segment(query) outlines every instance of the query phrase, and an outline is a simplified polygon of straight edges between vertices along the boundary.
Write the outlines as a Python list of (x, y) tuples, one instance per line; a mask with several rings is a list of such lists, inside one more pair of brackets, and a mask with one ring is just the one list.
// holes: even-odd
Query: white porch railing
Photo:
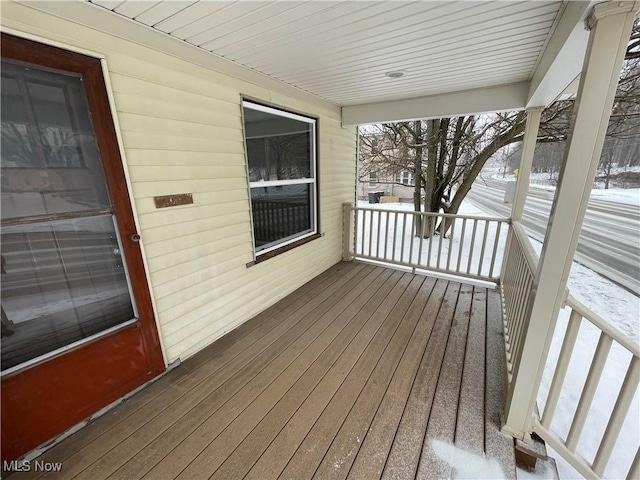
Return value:
[[(637, 391), (640, 380), (640, 347), (573, 297), (568, 294), (566, 304), (571, 310), (568, 326), (564, 334), (558, 359), (546, 397), (540, 399), (540, 391), (536, 392), (537, 400), (543, 400), (544, 408), (541, 419), (535, 412), (529, 412), (533, 419), (532, 429), (584, 477), (595, 479), (603, 477), (620, 433)], [(536, 293), (537, 256), (520, 222), (513, 222), (507, 243), (501, 285), (502, 291), (509, 389), (515, 386), (511, 383), (512, 373), (517, 371), (522, 360), (522, 348), (529, 324), (531, 309)], [(570, 363), (584, 361), (584, 352), (575, 349), (581, 326), (585, 321), (598, 329), (599, 340), (584, 385), (573, 410), (568, 415), (573, 418), (567, 434), (560, 422), (553, 422), (560, 399), (564, 397), (566, 406), (566, 394), (561, 396), (569, 368)], [(628, 352), (629, 362), (614, 405), (594, 404), (596, 390), (610, 388), (603, 372), (614, 344)], [(590, 450), (594, 452), (592, 461), (585, 459), (578, 448), (587, 420), (592, 426), (596, 424), (607, 425), (600, 436), (593, 427), (589, 429)], [(640, 456), (635, 437), (626, 440), (635, 443), (635, 457), (615, 459), (630, 466), (626, 478), (640, 478)], [(551, 331), (550, 336), (559, 333)]]
[(507, 241), (501, 285), (502, 293), (505, 341), (508, 377), (510, 383), (513, 372), (518, 368), (525, 336), (535, 295), (536, 287), (537, 256), (531, 245), (526, 233), (520, 222), (513, 222)]
[[(509, 223), (506, 219), (430, 213), (362, 207), (344, 204), (345, 233), (345, 259), (356, 258), (498, 282), (502, 292), (509, 395), (516, 384), (512, 377), (528, 359), (522, 357), (533, 305), (537, 292), (538, 258), (520, 222), (512, 222), (506, 240), (501, 239)], [(546, 395), (537, 389), (531, 404), (535, 405), (537, 399), (544, 406), (541, 417), (534, 411), (525, 412), (531, 419), (529, 430), (535, 432), (585, 478), (602, 478), (612, 457), (621, 428), (637, 395), (640, 381), (640, 347), (567, 293), (566, 305), (572, 310), (566, 332), (549, 332), (549, 341), (556, 335), (563, 335), (557, 365), (551, 365), (553, 376)], [(557, 408), (560, 404), (563, 410), (562, 417), (567, 418), (566, 386), (570, 364), (591, 363), (581, 392), (571, 392), (577, 399), (569, 416), (572, 420), (570, 426), (558, 422)], [(614, 361), (611, 351), (625, 349), (629, 364), (619, 368), (626, 372), (610, 403), (599, 402), (596, 392), (612, 388), (604, 372), (606, 363)], [(619, 475), (619, 463), (623, 463), (627, 478), (640, 478), (640, 454), (637, 431), (632, 438), (625, 438), (625, 453), (616, 452), (614, 461)], [(598, 330), (599, 340), (592, 359), (584, 359), (584, 348), (575, 349), (580, 329), (587, 324)], [(585, 425), (589, 425), (589, 448), (585, 450), (583, 434)], [(452, 222), (446, 236), (441, 234), (445, 230), (444, 218)], [(517, 403), (510, 408), (529, 408)], [(597, 424), (603, 426), (599, 430), (593, 428)]]
[[(581, 474), (588, 478), (602, 478), (609, 462), (621, 429), (628, 414), (640, 382), (640, 347), (569, 294), (566, 304), (571, 310), (568, 326), (564, 334), (562, 346), (549, 390), (541, 419), (534, 419), (533, 429), (540, 436)], [(573, 419), (565, 438), (553, 422), (571, 360), (581, 353), (576, 351), (575, 347), (579, 332), (583, 323), (589, 323), (599, 330), (599, 338), (586, 380), (573, 414)], [(614, 405), (606, 410), (593, 404), (596, 391), (609, 388), (607, 377), (602, 375), (606, 364), (610, 357), (612, 347), (626, 350), (630, 359)], [(577, 448), (588, 420), (591, 439), (599, 430), (593, 427), (594, 423), (599, 423), (597, 416), (608, 425), (603, 433), (599, 435), (594, 457), (591, 462), (578, 452)], [(625, 439), (625, 443), (636, 442), (635, 457), (616, 459), (630, 466), (625, 478), (634, 479), (640, 478), (640, 451), (637, 446), (637, 425), (635, 425), (636, 433), (635, 437)]]
[(497, 282), (501, 266), (502, 253), (505, 241), (501, 234), (508, 226), (508, 219), (397, 210), (390, 210), (367, 207), (356, 207), (345, 205), (345, 215), (353, 215), (355, 237), (353, 243), (353, 254), (355, 258), (375, 261), (417, 269), (450, 274), (488, 281)]

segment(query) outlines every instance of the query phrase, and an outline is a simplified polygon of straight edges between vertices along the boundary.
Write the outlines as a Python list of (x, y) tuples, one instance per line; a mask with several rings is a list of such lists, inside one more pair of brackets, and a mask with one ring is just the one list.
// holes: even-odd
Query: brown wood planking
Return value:
[(324, 479), (345, 479), (359, 450), (381, 402), (393, 378), (398, 373), (401, 377), (405, 373), (396, 371), (415, 334), (420, 317), (435, 284), (435, 279), (426, 278), (400, 322), (400, 326), (391, 340), (348, 415), (336, 435), (331, 445), (315, 473), (313, 478)]
[(463, 371), (473, 291), (473, 287), (469, 285), (462, 285), (459, 292), (444, 358), (444, 362), (439, 374), (437, 385), (416, 477), (421, 479), (432, 478), (453, 478), (451, 472), (452, 466), (438, 457), (432, 447), (432, 442), (441, 440), (451, 445), (454, 440), (461, 384), (461, 375)]
[[(209, 475), (216, 470), (233, 450), (278, 403), (296, 384), (303, 385), (299, 401), (306, 397), (309, 391), (313, 389), (326, 366), (331, 365), (349, 339), (349, 332), (343, 336), (344, 329), (356, 313), (348, 311), (352, 305), (356, 311), (371, 300), (377, 289), (367, 282), (361, 282), (346, 301), (329, 310), (323, 315), (328, 326), (308, 348), (266, 389), (242, 412), (242, 416), (237, 418), (225, 428), (221, 435), (207, 445), (197, 457), (181, 474), (178, 478), (201, 478)], [(309, 369), (313, 370), (308, 376), (308, 382), (298, 382), (305, 374), (309, 373)], [(221, 422), (212, 422), (209, 427), (202, 425), (210, 432), (214, 424), (218, 425)], [(378, 287), (389, 277), (385, 272)], [(318, 371), (312, 367), (318, 367)]]
[(460, 284), (449, 283), (445, 292), (436, 323), (427, 347), (427, 353), (423, 358), (398, 429), (381, 478), (390, 479), (401, 479), (414, 478), (420, 458), (420, 454), (432, 406), (439, 375), (449, 334)]
[[(270, 359), (266, 351), (273, 356), (278, 355), (277, 341), (280, 337), (289, 334), (292, 326), (297, 325), (307, 313), (332, 295), (340, 299), (339, 290), (352, 278), (349, 271), (344, 278), (339, 277), (323, 292), (301, 302), (290, 309), (284, 309), (289, 315), (277, 316), (273, 319), (277, 321), (274, 327), (264, 332), (257, 331), (262, 336), (254, 342), (249, 344), (242, 343), (223, 350), (217, 355), (165, 391), (163, 395), (154, 401), (152, 414), (145, 410), (138, 410), (124, 422), (109, 430), (97, 441), (85, 446), (70, 459), (72, 467), (60, 473), (60, 478), (67, 478), (71, 475), (77, 475), (102, 457), (107, 452), (124, 442), (131, 443), (146, 433), (142, 428), (147, 430), (155, 425), (154, 421), (165, 422), (167, 418), (182, 412), (186, 404), (195, 405), (203, 398), (210, 394), (212, 390), (230, 380), (238, 385), (249, 372), (245, 367), (255, 361), (265, 363)], [(366, 276), (372, 267), (366, 267), (361, 269), (353, 269), (356, 275)], [(233, 378), (236, 372), (240, 372), (237, 378)], [(136, 445), (133, 452), (137, 452)], [(167, 410), (168, 414), (162, 415)]]
[(250, 472), (249, 477), (277, 476), (285, 467), (314, 425), (315, 421), (319, 417), (341, 386), (345, 378), (350, 375), (362, 356), (364, 351), (379, 331), (392, 308), (396, 303), (409, 282), (409, 276), (403, 275), (400, 282), (387, 295), (380, 307), (375, 304), (367, 305), (363, 311), (364, 315), (370, 318), (367, 324), (367, 328), (362, 330), (351, 344), (347, 353), (340, 358), (333, 370), (337, 375), (338, 382), (328, 375), (296, 413), (292, 419), (260, 458), (254, 469)]
[(484, 455), (485, 422), (484, 415), (485, 355), (486, 321), (486, 289), (474, 288), (466, 352), (464, 360), (464, 367), (462, 373), (462, 381), (457, 418), (455, 438), (455, 446), (475, 454)]
[(357, 363), (313, 426), (280, 476), (285, 479), (296, 479), (309, 478), (321, 461), (332, 440), (336, 427), (343, 422), (381, 357), (382, 353), (388, 346), (395, 334), (405, 313), (408, 309), (424, 279), (417, 277), (412, 279), (401, 295), (397, 302), (388, 313), (382, 326)]
[(371, 285), (375, 293), (364, 305), (353, 304), (349, 309), (350, 322), (314, 364), (294, 386), (284, 395), (282, 399), (245, 438), (214, 474), (212, 478), (220, 478), (241, 477), (245, 475), (290, 420), (292, 416), (302, 409), (304, 404), (311, 399), (315, 400), (337, 389), (349, 371), (341, 367), (349, 349), (354, 339), (363, 334), (363, 329), (371, 317), (371, 313), (378, 307), (400, 278), (400, 274), (396, 272), (391, 279), (385, 279), (378, 285)]
[[(406, 478), (438, 476), (438, 470), (432, 470), (428, 443), (434, 435), (443, 435), (460, 448), (478, 454), (481, 448), (512, 478), (515, 474), (512, 439), (499, 432), (499, 414), (504, 402), (505, 370), (499, 296), (486, 290), (353, 262), (336, 266), (246, 324), (238, 328), (102, 418), (117, 422), (113, 428), (94, 421), (95, 433), (84, 435), (89, 441), (85, 448), (61, 446), (76, 443), (75, 435), (56, 448), (68, 452), (62, 477), (93, 478), (176, 478), (312, 478)], [(448, 397), (458, 387), (459, 395)]]
[(485, 409), (485, 451), (487, 456), (496, 459), (500, 465), (507, 479), (516, 479), (514, 445), (514, 438), (500, 432), (501, 426), (501, 414), (505, 404), (507, 387), (507, 379), (502, 316), (502, 306), (499, 293), (495, 291), (489, 291), (487, 295), (487, 321), (486, 354)]
[[(312, 315), (317, 302), (338, 302), (346, 292), (336, 292), (329, 288), (328, 292), (306, 303), (285, 321), (281, 323), (267, 335), (268, 346), (258, 341), (236, 356), (213, 375), (209, 375), (204, 381), (187, 390), (189, 395), (183, 395), (162, 415), (158, 415), (123, 441), (83, 472), (79, 478), (102, 478), (118, 469), (135, 455), (135, 459), (131, 468), (139, 471), (143, 465), (148, 469), (152, 467), (163, 458), (163, 454), (171, 450), (179, 440), (189, 435), (202, 421), (201, 416), (208, 417), (239, 391), (247, 388), (247, 384), (252, 381), (261, 385), (269, 382), (271, 377), (260, 373), (273, 361), (291, 361), (281, 350), (296, 343), (301, 336), (308, 335), (310, 326), (317, 325), (318, 315)], [(372, 270), (365, 268), (356, 273), (355, 278), (366, 278)], [(335, 288), (340, 290), (341, 282), (336, 282)], [(124, 472), (120, 472), (116, 478), (122, 478)], [(143, 448), (153, 443), (152, 448)]]
[[(381, 327), (392, 308), (398, 300), (409, 281), (409, 277), (404, 275), (398, 285), (396, 279), (393, 284), (393, 289), (387, 290), (376, 298), (382, 302), (370, 302), (358, 315), (358, 319), (365, 319), (367, 328), (363, 328), (349, 346), (348, 351), (343, 354), (332, 369), (332, 375), (327, 375), (293, 416), (264, 452), (248, 474), (246, 478), (274, 478), (278, 477), (307, 435), (336, 392), (353, 369), (365, 350)], [(403, 275), (396, 271), (397, 276)]]
[[(348, 348), (352, 340), (365, 324), (366, 318), (357, 318), (360, 310), (370, 303), (376, 303), (380, 302), (375, 298), (386, 281), (385, 291), (398, 282), (398, 277), (394, 275), (394, 279), (382, 278), (383, 281), (372, 287), (372, 294), (366, 298), (361, 295), (341, 316), (342, 330), (335, 335), (332, 341), (313, 364), (286, 393), (278, 404), (269, 412), (268, 417), (261, 418), (260, 425), (254, 425), (250, 418), (256, 418), (260, 415), (248, 415), (250, 421), (229, 430), (206, 449), (210, 452), (226, 451), (225, 444), (230, 443), (241, 443), (231, 441), (235, 438), (245, 437), (242, 443), (246, 446), (256, 447), (260, 452), (253, 453), (254, 461), (268, 445), (267, 439), (273, 430), (272, 437), (280, 430), (295, 411), (310, 395), (340, 357)], [(252, 464), (232, 460), (224, 463), (224, 468), (215, 469), (223, 462), (216, 460), (212, 462), (206, 462), (207, 467), (202, 469), (203, 473), (215, 471), (214, 478), (229, 478), (249, 469)], [(199, 472), (191, 466), (185, 473), (187, 478), (195, 476)], [(339, 376), (332, 372), (331, 378), (340, 383)], [(248, 428), (253, 426), (262, 428), (253, 428), (248, 432)]]
[(414, 381), (416, 377), (420, 363), (426, 352), (426, 348), (433, 330), (448, 282), (444, 280), (438, 280), (424, 308), (410, 345), (405, 352), (398, 368), (399, 374), (395, 375), (380, 405), (373, 421), (362, 442), (361, 447), (347, 478), (360, 479), (367, 479), (380, 478), (388, 455), (392, 445)]
[[(187, 361), (138, 393), (119, 406), (80, 430), (68, 439), (47, 450), (38, 460), (45, 462), (57, 462), (64, 461), (111, 429), (127, 419), (131, 415), (151, 402), (173, 385), (187, 380), (198, 369), (211, 363), (219, 367), (223, 366), (223, 358), (219, 356), (224, 352), (229, 355), (229, 348), (235, 350), (235, 355), (243, 352), (252, 344), (262, 338), (283, 319), (279, 315), (285, 315), (298, 309), (300, 305), (317, 296), (317, 289), (332, 286), (342, 278), (346, 281), (363, 268), (364, 264), (352, 263), (340, 263), (326, 271), (313, 281), (319, 284), (309, 282), (289, 296), (263, 312), (248, 322), (233, 330), (213, 344), (192, 357)], [(20, 478), (33, 479), (42, 477), (44, 473), (34, 469), (26, 474), (22, 474)], [(153, 404), (153, 411), (161, 411), (161, 405)]]

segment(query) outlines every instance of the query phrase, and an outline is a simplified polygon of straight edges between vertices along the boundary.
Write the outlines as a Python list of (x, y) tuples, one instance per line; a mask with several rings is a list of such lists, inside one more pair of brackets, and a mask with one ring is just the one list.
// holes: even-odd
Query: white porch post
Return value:
[[(542, 111), (544, 107), (533, 107), (526, 109), (527, 117), (523, 140), (522, 153), (516, 184), (514, 199), (512, 203), (511, 218), (511, 222), (517, 222), (521, 221), (529, 185), (530, 174), (536, 143), (540, 121)], [(502, 263), (500, 276), (501, 282), (505, 277), (506, 269), (508, 264), (506, 257)], [(509, 229), (506, 245), (510, 245), (513, 230)]]
[(521, 161), (519, 166), (515, 193), (512, 208), (511, 217), (512, 221), (520, 221), (522, 218), (523, 211), (529, 186), (529, 180), (541, 116), (542, 111), (544, 107), (533, 107), (526, 110), (527, 117), (523, 141)]
[(566, 285), (601, 152), (624, 55), (639, 2), (626, 1), (622, 2), (608, 2), (596, 5), (586, 22), (590, 35), (574, 112), (573, 129), (567, 144), (564, 161), (537, 272), (537, 291), (525, 337), (521, 358), (516, 360), (515, 368), (506, 403), (503, 430), (522, 439), (531, 431), (535, 401), (559, 311), (564, 304)]
[(354, 204), (350, 202), (343, 202), (343, 237), (342, 260), (346, 262), (353, 260), (354, 256), (354, 239), (355, 235), (354, 228)]

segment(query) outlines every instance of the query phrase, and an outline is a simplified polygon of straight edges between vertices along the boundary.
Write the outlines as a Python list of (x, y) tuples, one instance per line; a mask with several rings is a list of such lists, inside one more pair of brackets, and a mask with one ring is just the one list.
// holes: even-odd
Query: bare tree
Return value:
[[(520, 140), (524, 129), (526, 117), (524, 111), (491, 115), (458, 117), (376, 125), (361, 136), (362, 177), (367, 178), (372, 171), (380, 176), (393, 177), (400, 171), (408, 171), (414, 175), (414, 207), (416, 211), (456, 213), (482, 168), (489, 158), (504, 146)], [(430, 224), (424, 227), (418, 222), (416, 226), (416, 234), (423, 232), (429, 236), (431, 231), (441, 229)], [(445, 232), (449, 227), (448, 223), (443, 226)]]

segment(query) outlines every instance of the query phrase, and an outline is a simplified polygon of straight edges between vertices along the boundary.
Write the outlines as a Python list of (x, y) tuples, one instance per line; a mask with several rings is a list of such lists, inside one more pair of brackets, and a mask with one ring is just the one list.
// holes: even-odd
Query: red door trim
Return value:
[[(81, 421), (100, 409), (164, 371), (165, 367), (139, 243), (128, 240), (129, 236), (137, 233), (119, 147), (100, 60), (69, 51), (1, 33), (2, 57), (50, 69), (76, 73), (82, 76), (107, 183), (122, 240), (122, 247), (137, 308), (139, 320), (136, 324), (100, 338), (39, 364), (2, 378), (2, 460), (14, 459)], [(44, 406), (54, 398), (55, 406)], [(56, 413), (46, 410), (51, 408), (58, 409)]]

